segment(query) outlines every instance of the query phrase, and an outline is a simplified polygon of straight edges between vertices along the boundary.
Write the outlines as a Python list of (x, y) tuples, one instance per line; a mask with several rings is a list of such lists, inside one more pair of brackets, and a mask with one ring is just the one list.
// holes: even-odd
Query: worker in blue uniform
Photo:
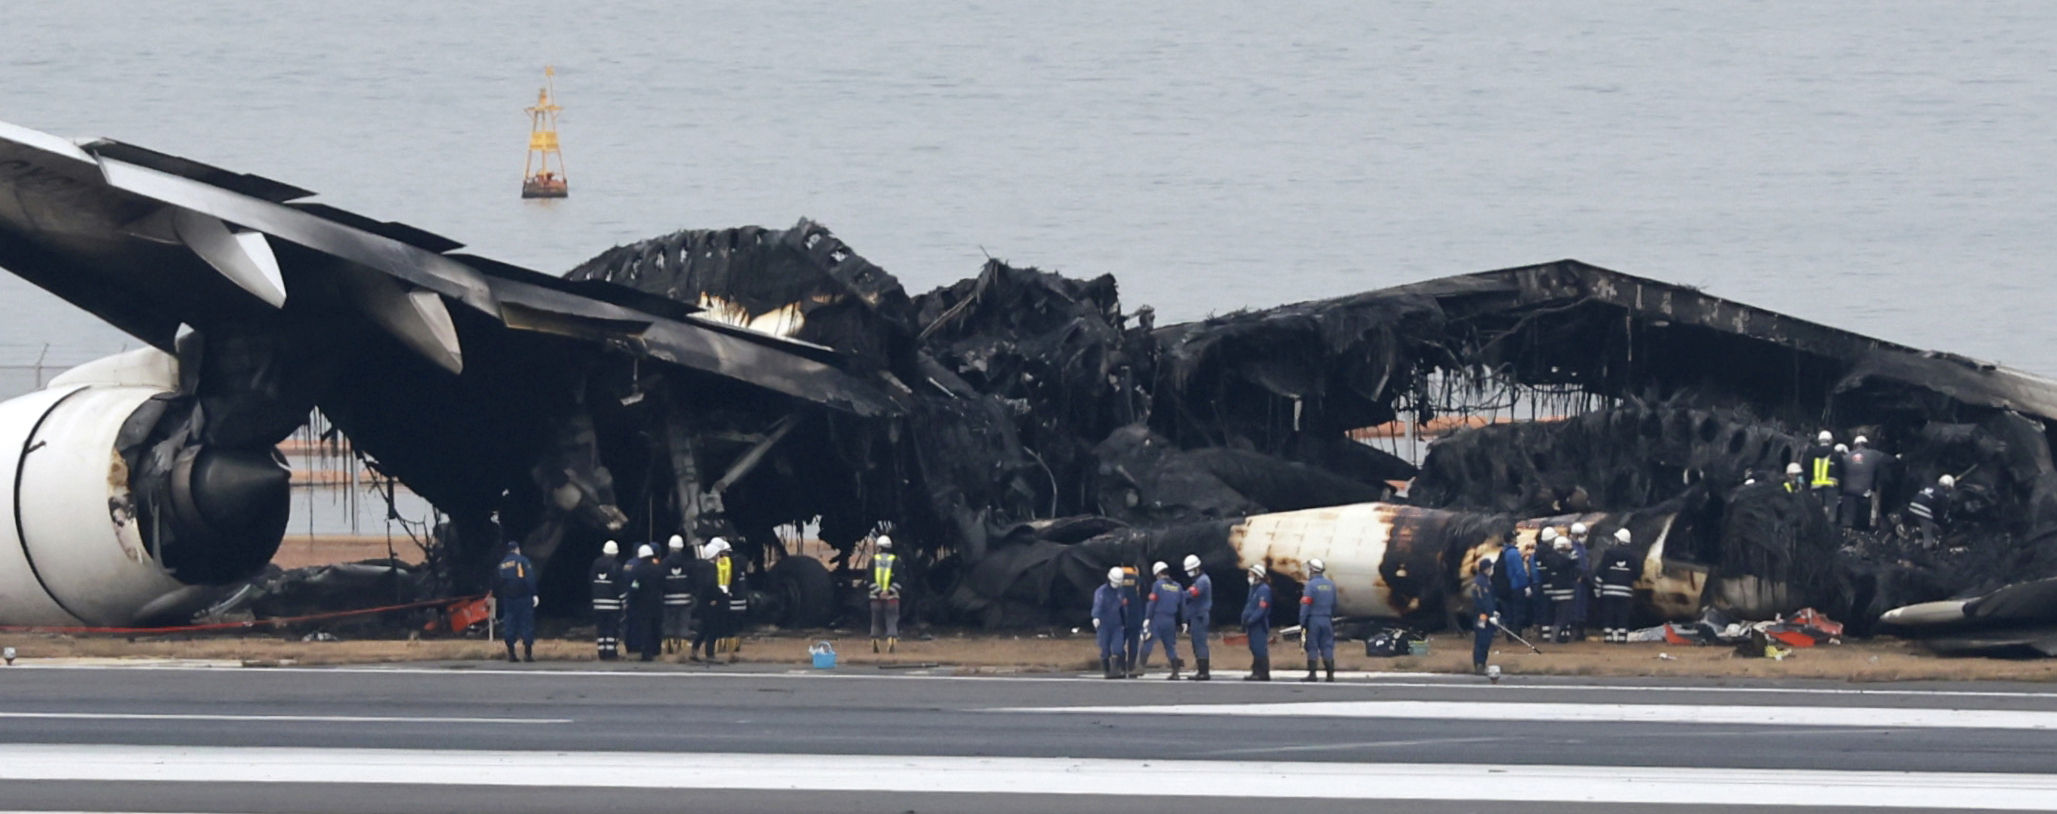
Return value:
[(1125, 636), (1121, 672), (1128, 678), (1140, 677), (1139, 659), (1144, 623), (1146, 619), (1138, 569), (1131, 563), (1124, 563), (1121, 567), (1123, 574), (1121, 592), (1125, 607), (1124, 632)]
[(1320, 558), (1312, 558), (1307, 562), (1311, 577), (1304, 585), (1299, 615), (1304, 649), (1306, 653), (1308, 673), (1303, 682), (1316, 681), (1317, 658), (1326, 671), (1326, 681), (1334, 682), (1334, 639), (1333, 618), (1336, 599), (1336, 586), (1325, 574), (1325, 564)]
[(1493, 583), (1496, 590), (1495, 605), (1505, 618), (1503, 623), (1507, 629), (1519, 633), (1527, 624), (1527, 610), (1531, 603), (1530, 570), (1514, 534), (1510, 533), (1498, 554), (1493, 571)]
[(1472, 655), (1474, 674), (1483, 676), (1486, 672), (1487, 660), (1494, 637), (1498, 618), (1497, 604), (1493, 581), (1495, 561), (1489, 557), (1478, 561), (1477, 570), (1470, 583), (1469, 593), (1473, 608), (1474, 645)]
[(1266, 567), (1261, 563), (1255, 563), (1248, 569), (1248, 577), (1250, 586), (1240, 620), (1248, 639), (1252, 662), (1250, 673), (1243, 679), (1250, 681), (1270, 681), (1268, 643), (1270, 623), (1272, 592), (1267, 582)]
[(523, 646), (523, 657), (532, 662), (535, 637), (535, 610), (539, 602), (537, 590), (538, 578), (533, 564), (520, 550), (518, 541), (510, 540), (507, 544), (507, 553), (498, 566), (495, 594), (501, 615), (501, 623), (508, 660), (514, 662), (524, 660), (516, 656), (515, 643), (519, 639)]
[(1170, 575), (1168, 565), (1160, 560), (1152, 565), (1153, 584), (1147, 597), (1146, 616), (1143, 629), (1145, 637), (1141, 658), (1145, 665), (1153, 649), (1160, 643), (1171, 670), (1168, 679), (1177, 680), (1183, 667), (1177, 648), (1178, 621), (1180, 617), (1185, 595), (1183, 589)]
[(1184, 570), (1192, 581), (1187, 589), (1183, 614), (1187, 634), (1195, 655), (1196, 671), (1191, 680), (1206, 681), (1211, 679), (1210, 668), (1209, 630), (1212, 606), (1212, 586), (1210, 577), (1202, 572), (1200, 558), (1195, 555), (1187, 555), (1183, 562)]
[(1122, 568), (1110, 568), (1107, 576), (1108, 584), (1098, 587), (1094, 595), (1092, 611), (1092, 624), (1095, 629), (1104, 679), (1115, 679), (1122, 676), (1116, 674), (1116, 662), (1121, 656), (1124, 638), (1125, 609), (1120, 590), (1122, 578)]

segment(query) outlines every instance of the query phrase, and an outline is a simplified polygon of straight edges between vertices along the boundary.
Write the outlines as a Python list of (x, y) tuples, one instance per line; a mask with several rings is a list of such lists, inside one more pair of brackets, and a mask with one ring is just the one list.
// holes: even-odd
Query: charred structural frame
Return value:
[[(1200, 556), (1234, 587), (1232, 526), (1252, 515), (1378, 500), (1412, 477), (1407, 503), (1474, 515), (1423, 547), (1374, 553), (1421, 560), (1390, 598), (1392, 614), (1428, 625), (1440, 622), (1476, 549), (1512, 534), (1516, 521), (1581, 513), (1659, 513), (1680, 519), (1665, 558), (1752, 587), (1708, 594), (1708, 601), (1759, 615), (1816, 605), (1864, 626), (1889, 607), (2057, 572), (2048, 562), (2052, 473), (2047, 444), (2057, 387), (2039, 378), (1971, 360), (1917, 350), (1742, 305), (1688, 289), (1568, 260), (1463, 276), (1158, 328), (1147, 309), (1123, 313), (1111, 277), (1078, 280), (991, 260), (977, 277), (909, 299), (877, 271), (862, 307), (800, 325), (794, 336), (847, 353), (907, 398), (906, 418), (839, 421), (752, 496), (727, 502), (747, 532), (819, 515), (823, 538), (848, 555), (862, 533), (887, 518), (913, 546), (931, 591), (950, 600), (927, 614), (1002, 626), (1077, 622), (1087, 594), (1108, 565)], [(757, 260), (757, 246), (817, 233), (806, 221), (793, 230), (690, 232), (614, 249), (571, 273), (753, 317), (836, 298), (825, 267), (803, 274)], [(1882, 502), (1892, 510), (1941, 472), (1965, 474), (1964, 507), (1949, 551), (1921, 552), (1894, 530), (1843, 533), (1822, 520), (1810, 497), (1766, 486), (1819, 428), (1866, 435), (1899, 457)], [(1419, 473), (1404, 459), (1351, 439), (1351, 429), (1483, 413), (1507, 422), (1457, 432), (1432, 445)], [(825, 467), (816, 449), (843, 451)]]
[[(180, 358), (181, 385), (124, 428), (122, 447), (143, 514), (175, 510), (181, 460), (256, 461), (318, 407), (372, 463), (445, 511), (443, 579), (462, 589), (481, 583), (503, 538), (519, 538), (544, 567), (552, 606), (575, 606), (583, 569), (605, 538), (732, 537), (771, 616), (789, 624), (826, 624), (838, 615), (836, 577), (810, 558), (783, 556), (777, 528), (810, 525), (851, 566), (868, 534), (889, 527), (902, 544), (919, 618), (997, 625), (1075, 624), (1106, 567), (1201, 555), (1232, 610), (1247, 545), (1276, 514), (1391, 500), (1412, 509), (1332, 515), (1405, 524), (1404, 543), (1360, 551), (1381, 586), (1382, 615), (1438, 624), (1480, 553), (1549, 519), (1586, 515), (1667, 540), (1657, 556), (1713, 585), (1704, 601), (1762, 613), (1813, 605), (1865, 628), (1888, 608), (2057, 575), (2057, 473), (2049, 453), (2057, 383), (1962, 357), (1924, 352), (1571, 260), (1451, 277), (1355, 295), (1158, 327), (1148, 307), (1125, 312), (1112, 277), (1077, 279), (991, 260), (972, 278), (915, 296), (820, 225), (686, 231), (608, 250), (560, 278), (458, 252), (454, 240), (303, 201), (308, 191), (107, 140), (76, 145), (1, 127), (0, 265)], [(1897, 454), (1882, 500), (1889, 520), (1915, 489), (1947, 471), (1964, 483), (1946, 545), (1922, 550), (1893, 528), (1845, 534), (1822, 521), (1811, 499), (1767, 482), (1822, 427)], [(281, 291), (224, 276), (198, 228), (268, 235)], [(230, 552), (235, 562), (203, 580), (222, 583), (267, 556), (268, 515), (249, 529), (208, 528), (182, 549), (197, 574), (201, 549)], [(1415, 464), (1352, 434), (1370, 427), (1455, 425)], [(1646, 595), (1646, 618), (1691, 612)]]

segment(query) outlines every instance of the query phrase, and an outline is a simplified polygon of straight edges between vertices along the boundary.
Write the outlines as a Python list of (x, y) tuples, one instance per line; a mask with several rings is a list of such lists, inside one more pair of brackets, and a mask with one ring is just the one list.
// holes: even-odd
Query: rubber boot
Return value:
[(1242, 680), (1247, 681), (1258, 681), (1262, 680), (1262, 665), (1253, 658), (1249, 674), (1245, 676)]
[(1112, 659), (1108, 658), (1101, 658), (1103, 670), (1103, 678), (1111, 680), (1118, 678), (1114, 671)]
[(1335, 680), (1335, 664), (1333, 658), (1329, 659), (1323, 659), (1323, 664), (1326, 675), (1325, 681), (1332, 684)]
[(874, 654), (881, 653), (880, 639), (876, 638), (871, 638), (870, 643), (871, 649)]
[(1307, 675), (1301, 682), (1313, 682), (1317, 681), (1317, 671), (1318, 663), (1316, 659), (1310, 658), (1307, 661)]
[(525, 662), (533, 662), (533, 645), (529, 643), (524, 643), (523, 653)]
[(1474, 662), (1473, 669), (1473, 675), (1481, 675), (1481, 676), (1485, 674), (1486, 665), (1482, 662)]
[(519, 662), (513, 642), (506, 642), (507, 661), (511, 662)]
[(1136, 679), (1142, 677), (1142, 671), (1136, 659), (1131, 658), (1125, 660), (1125, 678), (1132, 679)]
[(1183, 662), (1175, 658), (1171, 664), (1171, 671), (1166, 680), (1179, 680), (1181, 677), (1181, 671), (1183, 666)]
[(1210, 659), (1206, 658), (1196, 658), (1197, 671), (1191, 680), (1196, 681), (1206, 681), (1211, 680), (1210, 665)]

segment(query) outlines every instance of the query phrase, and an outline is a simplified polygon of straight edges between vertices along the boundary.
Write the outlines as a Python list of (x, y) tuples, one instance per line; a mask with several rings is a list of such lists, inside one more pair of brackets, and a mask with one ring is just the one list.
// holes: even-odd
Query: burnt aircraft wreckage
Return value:
[[(729, 536), (747, 561), (766, 618), (801, 627), (831, 623), (868, 535), (891, 527), (928, 620), (992, 626), (1075, 625), (1108, 565), (1200, 557), (1227, 593), (1246, 563), (1268, 562), (1287, 606), (1311, 556), (1327, 559), (1347, 615), (1441, 625), (1478, 559), (1546, 524), (1586, 520), (1599, 539), (1627, 526), (1647, 567), (1637, 593), (1643, 621), (1693, 618), (1710, 605), (1755, 619), (1812, 605), (1867, 632), (1890, 610), (2057, 575), (2057, 478), (2048, 441), (2057, 420), (2057, 384), (2016, 370), (1908, 348), (1567, 259), (1166, 326), (1122, 307), (1113, 278), (1076, 279), (990, 260), (975, 277), (916, 296), (818, 224), (681, 232), (605, 251), (561, 278), (463, 253), (446, 238), (305, 201), (308, 191), (111, 141), (74, 142), (0, 124), (0, 266), (135, 335), (151, 348), (85, 366), (0, 408), (0, 465), (11, 468), (13, 538), (0, 541), (0, 624), (118, 624), (177, 620), (262, 568), (278, 545), (286, 514), (285, 470), (272, 449), (318, 408), (370, 463), (446, 513), (433, 566), (450, 591), (479, 585), (502, 539), (517, 538), (544, 569), (549, 607), (573, 608), (586, 564), (604, 539)], [(1877, 530), (1836, 530), (1810, 496), (1782, 489), (1775, 476), (1824, 426), (1895, 453)], [(1904, 630), (1979, 631), (1974, 646), (2041, 642), (2038, 625), (2057, 624), (2057, 601), (1963, 601), (1886, 616)], [(1945, 472), (1964, 484), (1943, 545), (1924, 549), (1892, 522), (1913, 492)], [(786, 554), (776, 529), (805, 525), (840, 553), (832, 563)], [(1416, 465), (1376, 439), (1445, 428)]]

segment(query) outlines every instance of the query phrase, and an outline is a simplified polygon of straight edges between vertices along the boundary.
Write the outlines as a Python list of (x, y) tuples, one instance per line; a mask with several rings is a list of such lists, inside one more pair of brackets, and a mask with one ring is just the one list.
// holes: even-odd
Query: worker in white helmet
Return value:
[(1554, 555), (1555, 541), (1560, 535), (1556, 527), (1546, 525), (1539, 530), (1534, 541), (1527, 550), (1531, 589), (1528, 622), (1535, 626), (1541, 638), (1549, 640), (1553, 629), (1553, 605), (1548, 595), (1547, 588), (1549, 574), (1548, 567)]
[(897, 570), (898, 561), (893, 551), (893, 540), (888, 534), (880, 534), (875, 538), (871, 569), (871, 583), (868, 594), (871, 613), (870, 643), (874, 653), (880, 652), (882, 640), (886, 653), (896, 651), (902, 586)]
[(724, 538), (714, 537), (703, 548), (703, 564), (697, 569), (700, 573), (694, 592), (698, 602), (699, 627), (694, 636), (691, 658), (697, 662), (703, 649), (708, 662), (717, 661), (717, 649), (721, 642), (729, 637), (733, 608), (732, 601), (736, 598), (738, 576), (730, 545)]
[(1334, 639), (1333, 618), (1337, 597), (1336, 586), (1325, 574), (1325, 562), (1319, 558), (1311, 558), (1306, 562), (1310, 578), (1303, 584), (1299, 615), (1303, 645), (1306, 655), (1307, 675), (1302, 682), (1315, 682), (1317, 661), (1326, 669), (1326, 681), (1334, 682)]
[(1211, 680), (1210, 665), (1209, 628), (1211, 620), (1212, 600), (1212, 579), (1202, 571), (1202, 563), (1198, 556), (1189, 554), (1184, 558), (1183, 567), (1191, 582), (1186, 590), (1183, 617), (1188, 637), (1195, 655), (1196, 670), (1191, 680), (1198, 681)]
[(1809, 491), (1819, 502), (1829, 522), (1834, 523), (1837, 517), (1837, 505), (1841, 495), (1840, 480), (1842, 475), (1843, 457), (1835, 449), (1832, 433), (1824, 429), (1818, 435), (1815, 443), (1802, 458), (1804, 475)]
[(1546, 584), (1544, 592), (1550, 602), (1551, 612), (1545, 638), (1561, 643), (1571, 641), (1574, 624), (1574, 610), (1580, 583), (1580, 568), (1574, 555), (1573, 541), (1570, 537), (1560, 536), (1552, 540), (1552, 549), (1545, 557)]
[(1640, 580), (1643, 570), (1643, 559), (1631, 547), (1633, 536), (1628, 528), (1622, 527), (1614, 533), (1614, 542), (1599, 558), (1597, 569), (1601, 621), (1606, 643), (1624, 643), (1628, 642), (1629, 620), (1635, 583)]
[(608, 661), (618, 658), (622, 621), (625, 583), (622, 578), (618, 542), (608, 539), (589, 569), (589, 581), (591, 588), (591, 603), (596, 630), (596, 646), (599, 660)]
[(1124, 638), (1125, 602), (1120, 591), (1123, 574), (1122, 569), (1116, 565), (1107, 571), (1107, 583), (1095, 589), (1092, 608), (1092, 624), (1095, 630), (1104, 679), (1116, 679), (1126, 676), (1126, 671), (1117, 672), (1116, 664), (1123, 650)]
[(1954, 492), (1955, 480), (1950, 474), (1941, 475), (1935, 484), (1923, 488), (1909, 501), (1907, 513), (1915, 519), (1922, 546), (1926, 549), (1934, 549), (1939, 543), (1942, 529), (1947, 525)]
[(1252, 659), (1251, 671), (1243, 680), (1270, 681), (1268, 645), (1272, 604), (1272, 592), (1267, 581), (1267, 571), (1263, 563), (1253, 563), (1247, 571), (1249, 588), (1240, 620), (1243, 625)]
[(1145, 602), (1144, 637), (1140, 666), (1146, 668), (1151, 652), (1161, 646), (1171, 670), (1168, 679), (1179, 680), (1183, 664), (1176, 646), (1178, 626), (1185, 596), (1183, 588), (1173, 577), (1166, 562), (1158, 561), (1152, 565), (1153, 581)]
[(663, 586), (663, 616), (662, 625), (664, 653), (675, 654), (684, 650), (690, 635), (696, 558), (688, 552), (682, 535), (672, 534), (667, 541), (667, 551), (661, 563)]
[(1877, 509), (1877, 488), (1880, 471), (1888, 457), (1881, 451), (1871, 448), (1867, 437), (1860, 435), (1852, 439), (1850, 451), (1842, 457), (1841, 490), (1838, 506), (1838, 521), (1843, 528), (1868, 530), (1873, 527)]
[(663, 616), (663, 573), (660, 561), (650, 544), (638, 545), (635, 559), (627, 568), (626, 636), (629, 649), (637, 654), (642, 661), (654, 661), (660, 652)]
[(1790, 493), (1805, 494), (1806, 486), (1803, 476), (1804, 468), (1799, 462), (1787, 463), (1785, 471), (1785, 477), (1782, 483), (1783, 488)]
[(1586, 523), (1574, 521), (1570, 527), (1571, 554), (1577, 569), (1578, 575), (1572, 609), (1572, 641), (1583, 641), (1592, 615), (1592, 600), (1596, 597), (1595, 562), (1588, 541), (1590, 529)]

